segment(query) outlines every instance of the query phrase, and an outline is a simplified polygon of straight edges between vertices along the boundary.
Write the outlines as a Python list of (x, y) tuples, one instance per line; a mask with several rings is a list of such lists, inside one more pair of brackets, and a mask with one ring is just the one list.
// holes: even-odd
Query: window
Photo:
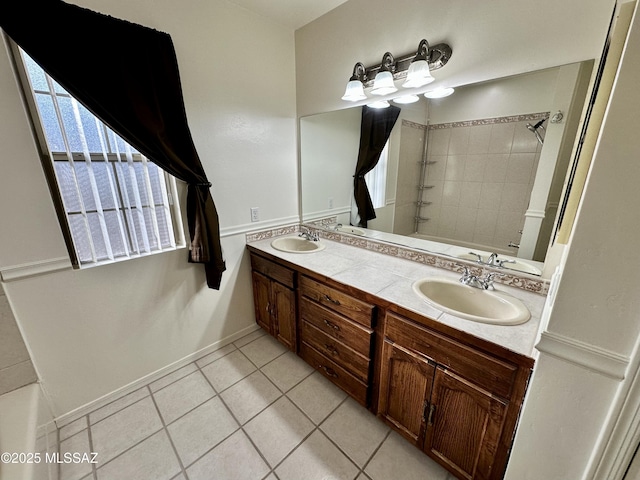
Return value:
[(74, 266), (81, 267), (96, 265), (179, 248), (185, 245), (180, 209), (177, 200), (175, 178), (167, 174), (124, 141), (78, 102), (50, 77), (22, 50), (16, 49), (17, 62), (43, 157), (43, 163), (65, 235)]
[(385, 206), (385, 197), (387, 173), (388, 153), (389, 142), (387, 142), (381, 153), (379, 161), (373, 169), (365, 175), (365, 181), (367, 185), (374, 208), (380, 208)]

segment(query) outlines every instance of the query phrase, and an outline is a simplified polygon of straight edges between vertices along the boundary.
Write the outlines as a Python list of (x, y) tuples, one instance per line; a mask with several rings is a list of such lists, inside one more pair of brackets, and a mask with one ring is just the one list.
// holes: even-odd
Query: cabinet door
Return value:
[(402, 435), (416, 445), (421, 445), (424, 438), (426, 421), (425, 414), (428, 410), (435, 368), (433, 364), (423, 357), (385, 339), (382, 352), (382, 366), (380, 384), (380, 394), (378, 408), (379, 415)]
[(292, 290), (276, 282), (272, 282), (273, 316), (272, 322), (273, 334), (277, 339), (291, 350), (296, 352), (296, 327), (295, 294)]
[(424, 447), (425, 452), (439, 461), (448, 465), (460, 478), (471, 479), (492, 479), (492, 467), (505, 420), (506, 404), (503, 400), (494, 397), (490, 393), (447, 370), (438, 367), (436, 371)]
[(271, 281), (266, 277), (259, 273), (253, 271), (252, 274), (254, 302), (256, 320), (257, 324), (270, 333), (272, 333), (271, 326), (271, 312), (270, 285)]

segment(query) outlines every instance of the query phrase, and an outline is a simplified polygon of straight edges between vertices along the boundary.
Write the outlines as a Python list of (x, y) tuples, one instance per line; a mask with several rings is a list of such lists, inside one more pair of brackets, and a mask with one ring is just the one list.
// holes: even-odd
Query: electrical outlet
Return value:
[(333, 197), (329, 197), (328, 200), (328, 207), (329, 209), (333, 209), (334, 207), (334, 202)]
[(253, 207), (250, 209), (251, 213), (251, 222), (258, 222), (259, 220), (259, 208), (257, 207)]

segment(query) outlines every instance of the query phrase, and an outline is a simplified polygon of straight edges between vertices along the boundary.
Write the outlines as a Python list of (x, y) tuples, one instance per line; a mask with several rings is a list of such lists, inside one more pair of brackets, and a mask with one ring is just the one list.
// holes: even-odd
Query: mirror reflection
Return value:
[(357, 212), (352, 209), (353, 178), (359, 147), (362, 106), (300, 118), (302, 204), (303, 222), (336, 216), (343, 233), (362, 235), (433, 252), (474, 260), (480, 255), (485, 263), (493, 252), (506, 262), (502, 266), (540, 275), (554, 229), (556, 216), (593, 69), (592, 60), (456, 88), (454, 94), (445, 98), (427, 100), (422, 95), (417, 103), (399, 105), (401, 112), (378, 164), (366, 177), (376, 215), (364, 228), (357, 224)]

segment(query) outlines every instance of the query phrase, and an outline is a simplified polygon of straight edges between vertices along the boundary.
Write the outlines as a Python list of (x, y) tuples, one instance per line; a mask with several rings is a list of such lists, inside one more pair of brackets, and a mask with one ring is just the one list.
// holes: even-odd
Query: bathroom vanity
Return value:
[[(438, 269), (381, 254), (323, 239), (326, 249), (321, 252), (308, 254), (285, 253), (273, 249), (267, 239), (249, 243), (257, 323), (263, 328), (418, 448), (461, 479), (499, 479), (503, 477), (528, 382), (534, 363), (532, 352), (544, 296), (522, 291), (533, 317), (523, 326), (482, 325), (434, 310), (409, 292), (412, 276), (439, 273)], [(371, 261), (386, 267), (371, 267)]]

